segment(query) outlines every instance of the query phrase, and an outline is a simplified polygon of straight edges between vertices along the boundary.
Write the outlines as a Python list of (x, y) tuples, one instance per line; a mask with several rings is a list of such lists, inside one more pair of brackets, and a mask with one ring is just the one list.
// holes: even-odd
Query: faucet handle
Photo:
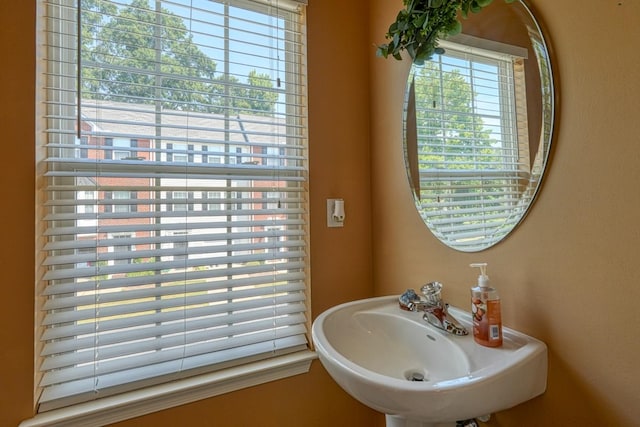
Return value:
[(415, 307), (416, 303), (420, 301), (420, 298), (413, 289), (407, 289), (399, 298), (399, 305), (401, 309), (409, 311), (415, 311)]
[(443, 286), (440, 282), (435, 281), (426, 284), (421, 287), (421, 291), (428, 303), (435, 305), (441, 305), (441, 290)]

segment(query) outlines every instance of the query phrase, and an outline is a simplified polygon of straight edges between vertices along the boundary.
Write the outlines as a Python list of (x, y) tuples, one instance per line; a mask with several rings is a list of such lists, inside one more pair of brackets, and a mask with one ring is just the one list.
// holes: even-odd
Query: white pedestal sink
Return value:
[[(397, 295), (355, 301), (334, 307), (321, 314), (313, 323), (312, 334), (315, 346), (322, 364), (332, 377), (346, 392), (364, 404), (386, 415), (387, 427), (418, 427), (455, 425), (456, 421), (470, 419), (510, 408), (542, 394), (546, 390), (547, 367), (547, 348), (543, 342), (509, 328), (503, 328), (503, 346), (499, 348), (486, 348), (475, 343), (472, 336), (453, 336), (430, 325), (422, 319), (422, 313), (404, 311), (399, 308)], [(470, 331), (471, 314), (450, 306), (449, 312)]]

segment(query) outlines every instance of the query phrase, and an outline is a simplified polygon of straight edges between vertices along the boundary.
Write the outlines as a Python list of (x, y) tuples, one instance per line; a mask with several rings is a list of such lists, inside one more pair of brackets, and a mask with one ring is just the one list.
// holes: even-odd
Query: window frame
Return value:
[[(178, 405), (283, 378), (308, 372), (312, 360), (316, 358), (315, 352), (306, 350), (243, 364), (229, 368), (185, 378), (179, 380), (116, 394), (103, 398), (43, 412), (20, 424), (23, 427), (58, 425), (76, 425), (80, 423), (111, 423)], [(280, 0), (281, 6), (294, 9), (307, 2), (294, 0)], [(229, 159), (242, 159), (244, 154), (249, 158), (252, 153), (244, 153), (239, 146)], [(38, 0), (38, 17), (44, 16), (45, 0)], [(80, 157), (85, 157), (87, 140), (82, 138), (81, 153)], [(46, 214), (42, 207), (38, 206), (36, 214), (40, 220)], [(40, 116), (44, 117), (44, 107), (41, 103), (37, 108)], [(44, 285), (40, 281), (37, 286), (37, 294), (41, 294)], [(42, 68), (38, 68), (38, 80), (43, 81)], [(39, 346), (36, 347), (36, 366), (41, 358), (38, 354)], [(307, 335), (310, 330), (310, 320), (307, 320)], [(39, 126), (43, 135), (47, 126)], [(131, 146), (132, 152), (137, 156), (136, 148)], [(41, 30), (38, 35), (40, 39), (44, 37)], [(310, 319), (308, 306), (306, 318)], [(113, 147), (112, 154), (120, 147)], [(242, 198), (242, 192), (237, 192), (238, 196)], [(301, 18), (304, 23), (304, 9)], [(240, 4), (245, 0), (238, 0)], [(187, 148), (192, 151), (192, 147)]]

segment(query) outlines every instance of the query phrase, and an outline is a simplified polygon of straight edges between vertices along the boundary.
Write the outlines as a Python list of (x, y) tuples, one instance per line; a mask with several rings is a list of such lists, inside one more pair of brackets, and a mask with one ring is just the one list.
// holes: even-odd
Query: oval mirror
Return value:
[(405, 106), (404, 141), (406, 168), (415, 198), (415, 204), (426, 225), (439, 240), (454, 249), (467, 252), (480, 251), (500, 242), (522, 221), (538, 192), (549, 154), (554, 124), (554, 87), (548, 49), (540, 27), (526, 4), (520, 1), (508, 4), (503, 1), (495, 0), (490, 6), (462, 21), (462, 33), (439, 42), (445, 52), (420, 65), (413, 64), (409, 74)]

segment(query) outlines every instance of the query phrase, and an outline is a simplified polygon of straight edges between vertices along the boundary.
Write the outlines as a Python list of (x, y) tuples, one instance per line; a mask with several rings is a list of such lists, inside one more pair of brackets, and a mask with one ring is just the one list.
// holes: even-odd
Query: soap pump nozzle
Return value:
[(478, 286), (482, 287), (484, 288), (489, 287), (489, 278), (486, 272), (487, 267), (488, 263), (472, 263), (469, 267), (475, 268), (479, 268), (480, 270), (480, 274), (478, 277)]

